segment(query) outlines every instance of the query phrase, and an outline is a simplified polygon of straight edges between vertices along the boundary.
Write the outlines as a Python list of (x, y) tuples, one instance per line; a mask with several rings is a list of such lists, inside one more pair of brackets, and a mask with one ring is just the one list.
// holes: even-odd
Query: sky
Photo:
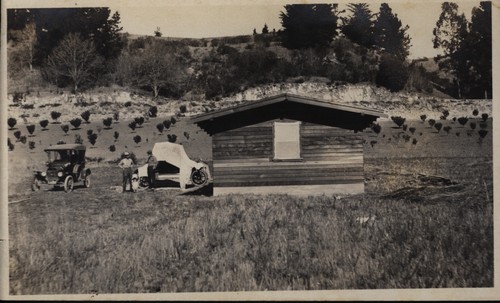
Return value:
[[(152, 35), (158, 26), (164, 37), (203, 38), (242, 35), (250, 35), (255, 27), (260, 34), (265, 23), (271, 29), (281, 29), (280, 18), (280, 13), (283, 9), (283, 4), (277, 4), (275, 0), (270, 4), (264, 4), (260, 1), (255, 4), (247, 4), (243, 2), (220, 5), (214, 4), (182, 5), (154, 4), (137, 6), (113, 5), (109, 7), (114, 11), (119, 11), (124, 32), (142, 35)], [(442, 52), (433, 48), (432, 39), (432, 31), (441, 12), (440, 2), (420, 2), (416, 1), (406, 2), (388, 2), (393, 11), (404, 25), (409, 25), (408, 33), (412, 39), (409, 58), (432, 57)], [(468, 20), (470, 19), (472, 8), (479, 5), (479, 1), (459, 1), (459, 11), (465, 14)], [(370, 7), (373, 12), (378, 12), (381, 3), (370, 2)], [(345, 4), (339, 4), (339, 10), (345, 9)]]

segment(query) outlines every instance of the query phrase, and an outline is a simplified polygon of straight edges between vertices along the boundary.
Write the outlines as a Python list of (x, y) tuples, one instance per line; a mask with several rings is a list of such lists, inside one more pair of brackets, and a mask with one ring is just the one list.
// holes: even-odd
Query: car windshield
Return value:
[(61, 161), (70, 161), (73, 152), (74, 153), (76, 152), (72, 150), (58, 150), (56, 151), (47, 151), (48, 157), (49, 162)]

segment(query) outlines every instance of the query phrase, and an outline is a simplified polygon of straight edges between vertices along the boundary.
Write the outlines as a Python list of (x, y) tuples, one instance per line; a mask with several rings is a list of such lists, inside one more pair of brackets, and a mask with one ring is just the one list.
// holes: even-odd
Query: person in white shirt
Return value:
[(133, 161), (130, 157), (130, 154), (127, 152), (124, 153), (124, 158), (119, 162), (118, 167), (122, 168), (123, 174), (123, 193), (126, 192), (126, 186), (128, 182), (129, 184), (130, 191), (133, 191), (132, 186), (132, 177)]

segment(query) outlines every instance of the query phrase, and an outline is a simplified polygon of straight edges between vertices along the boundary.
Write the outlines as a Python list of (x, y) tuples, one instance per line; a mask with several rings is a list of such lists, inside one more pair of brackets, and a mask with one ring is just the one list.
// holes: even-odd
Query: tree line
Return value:
[[(203, 92), (210, 99), (226, 96), (252, 86), (285, 81), (290, 77), (319, 76), (335, 81), (352, 83), (365, 82), (375, 83), (394, 91), (405, 89), (432, 92), (432, 83), (453, 87), (447, 92), (458, 98), (491, 97), (491, 2), (483, 2), (473, 10), (470, 22), (457, 12), (457, 3), (445, 2), (434, 32), (434, 47), (444, 50), (444, 55), (436, 59), (440, 67), (453, 75), (453, 83), (448, 84), (408, 60), (411, 39), (408, 33), (409, 26), (403, 24), (387, 3), (382, 3), (375, 14), (366, 3), (347, 4), (347, 17), (337, 4), (285, 5), (280, 15), (282, 29), (270, 31), (266, 23), (259, 35), (254, 28), (253, 36), (234, 37), (234, 43), (248, 43), (244, 49), (232, 47), (229, 39), (212, 39), (209, 52), (200, 59), (193, 58), (186, 42), (161, 39), (162, 34), (158, 26), (154, 32), (154, 36), (128, 40), (120, 25), (120, 14), (111, 12), (109, 8), (44, 9), (20, 9), (8, 10), (8, 39), (12, 46), (9, 50), (9, 78), (22, 77), (24, 70), (40, 69), (43, 79), (60, 87), (71, 86), (74, 92), (100, 85), (116, 84), (149, 90), (155, 98), (160, 95), (179, 97), (188, 91)], [(281, 56), (268, 47), (273, 43), (288, 48), (288, 56)], [(207, 42), (194, 41), (203, 45), (207, 47)]]

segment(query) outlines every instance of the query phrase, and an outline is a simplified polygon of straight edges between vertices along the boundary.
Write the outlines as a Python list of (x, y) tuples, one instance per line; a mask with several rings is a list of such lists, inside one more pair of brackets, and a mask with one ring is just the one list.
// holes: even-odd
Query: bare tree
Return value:
[(25, 27), (21, 33), (22, 38), (22, 42), (24, 51), (25, 59), (29, 67), (29, 70), (32, 71), (35, 52), (35, 48), (38, 42), (37, 37), (36, 30), (36, 26), (35, 22), (29, 22), (31, 23), (27, 23)]
[(118, 68), (122, 74), (127, 75), (123, 81), (139, 87), (150, 87), (153, 92), (155, 98), (159, 96), (159, 90), (169, 85), (175, 85), (182, 77), (185, 73), (179, 60), (165, 45), (154, 40), (152, 43), (146, 45), (142, 51), (136, 54), (122, 54)]
[(85, 81), (91, 79), (93, 69), (97, 67), (98, 63), (101, 61), (95, 49), (93, 42), (89, 40), (83, 40), (79, 34), (69, 33), (53, 51), (47, 60), (47, 66), (54, 75), (69, 78), (73, 84), (73, 88), (76, 93), (80, 84)]

